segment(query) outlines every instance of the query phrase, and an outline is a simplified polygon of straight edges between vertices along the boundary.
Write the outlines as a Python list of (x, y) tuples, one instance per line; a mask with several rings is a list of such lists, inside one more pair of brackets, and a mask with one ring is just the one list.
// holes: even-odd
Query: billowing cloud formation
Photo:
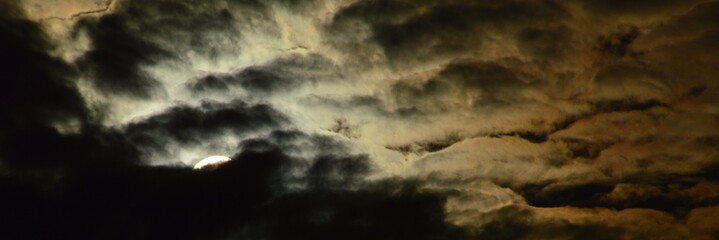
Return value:
[[(708, 0), (674, 1), (501, 1), (315, 0), (107, 1), (74, 0), (64, 9), (29, 0), (20, 4), (0, 3), (0, 38), (5, 82), (0, 91), (0, 192), (3, 201), (0, 238), (96, 238), (287, 239), (301, 237), (322, 239), (718, 239), (719, 227), (713, 219), (719, 206), (719, 111), (718, 84), (719, 2)], [(205, 156), (224, 155), (234, 159), (211, 171), (193, 171), (191, 166)]]

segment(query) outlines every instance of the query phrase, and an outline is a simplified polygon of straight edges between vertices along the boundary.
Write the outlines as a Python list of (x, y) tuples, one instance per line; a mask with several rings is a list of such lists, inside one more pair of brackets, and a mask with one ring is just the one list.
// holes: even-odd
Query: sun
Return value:
[(211, 156), (206, 158), (205, 158), (200, 161), (196, 164), (194, 165), (193, 169), (198, 170), (209, 169), (213, 169), (222, 164), (233, 159), (230, 158), (225, 156)]

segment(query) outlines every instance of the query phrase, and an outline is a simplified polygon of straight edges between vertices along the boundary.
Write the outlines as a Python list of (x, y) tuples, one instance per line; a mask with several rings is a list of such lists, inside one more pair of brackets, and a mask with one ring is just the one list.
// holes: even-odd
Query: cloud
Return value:
[(608, 226), (601, 223), (581, 222), (574, 222), (558, 219), (541, 219), (533, 210), (522, 207), (506, 207), (486, 215), (489, 220), (479, 231), (478, 237), (489, 239), (554, 239), (558, 238), (579, 239), (600, 239), (617, 238), (623, 236), (625, 230), (620, 227)]
[[(221, 51), (233, 50), (238, 51), (239, 47), (230, 48), (225, 46), (236, 43), (241, 36), (237, 28), (254, 17), (264, 18), (264, 5), (258, 2), (246, 1), (235, 1), (225, 5), (217, 1), (210, 2), (200, 7), (192, 6), (190, 2), (162, 1), (156, 2), (120, 1), (111, 13), (94, 18), (84, 18), (75, 25), (76, 35), (85, 33), (90, 40), (90, 49), (79, 58), (76, 63), (86, 73), (93, 84), (105, 94), (123, 94), (135, 97), (149, 98), (157, 91), (163, 92), (160, 82), (148, 73), (146, 68), (158, 64), (163, 61), (188, 61), (188, 54), (199, 52), (207, 58), (216, 60)], [(238, 17), (230, 9), (244, 8), (256, 14)]]
[[(451, 97), (446, 101), (455, 101), (454, 96), (461, 95), (466, 103), (447, 102), (456, 106), (428, 106), (430, 112), (444, 109), (467, 108), (479, 108), (495, 104), (500, 105), (515, 102), (521, 102), (523, 88), (531, 86), (535, 80), (530, 77), (496, 63), (467, 60), (465, 61), (459, 60), (449, 64), (433, 77), (417, 86), (413, 86), (409, 83), (400, 82), (393, 87), (393, 96), (397, 97), (397, 101), (402, 107), (417, 101), (427, 100), (432, 104), (441, 104), (444, 97)], [(420, 105), (419, 109), (426, 109)]]
[(213, 148), (211, 144), (220, 145), (218, 151), (227, 151), (223, 148), (233, 147), (222, 143), (227, 140), (227, 136), (241, 139), (273, 129), (280, 129), (289, 123), (287, 117), (267, 105), (252, 105), (238, 100), (228, 103), (222, 103), (206, 101), (197, 106), (180, 105), (169, 109), (164, 112), (129, 124), (124, 127), (123, 131), (128, 140), (149, 153), (170, 158), (176, 158), (180, 156), (171, 154), (179, 149), (193, 148), (195, 146), (203, 146), (203, 148)]
[[(0, 87), (0, 196), (3, 215), (1, 238), (114, 238), (283, 239), (301, 237), (320, 239), (648, 239), (665, 238), (712, 239), (718, 232), (712, 220), (719, 202), (717, 132), (717, 38), (717, 1), (447, 1), (363, 0), (291, 1), (287, 0), (115, 1), (104, 11), (84, 15), (93, 5), (83, 0), (69, 0), (69, 6), (85, 7), (38, 13), (39, 3), (0, 3), (0, 38), (5, 82)], [(210, 171), (193, 171), (190, 165), (209, 155), (229, 156), (234, 159)]]
[[(0, 158), (4, 165), (15, 167), (31, 166), (36, 168), (74, 160), (83, 161), (90, 157), (90, 153), (81, 149), (86, 145), (101, 145), (108, 143), (122, 149), (122, 144), (112, 144), (113, 140), (111, 136), (103, 141), (94, 141), (94, 132), (103, 130), (89, 125), (96, 114), (89, 110), (73, 80), (77, 73), (70, 65), (49, 54), (55, 47), (48, 39), (41, 26), (26, 19), (21, 9), (11, 3), (4, 3), (0, 17), (0, 33), (4, 55), (8, 61), (4, 61), (3, 73), (5, 81), (0, 94), (0, 103), (2, 107), (0, 111)], [(62, 133), (71, 132), (83, 127), (87, 127), (88, 135), (67, 137)], [(121, 154), (133, 155), (129, 151)], [(38, 147), (44, 151), (37, 151)]]
[[(105, 167), (78, 169), (62, 180), (61, 187), (48, 193), (20, 192), (16, 195), (6, 197), (4, 201), (18, 203), (13, 208), (4, 210), (6, 218), (13, 220), (4, 224), (16, 230), (1, 233), (6, 237), (23, 236), (43, 237), (54, 236), (144, 238), (173, 236), (194, 238), (207, 237), (214, 238), (243, 237), (280, 239), (300, 235), (316, 238), (346, 237), (356, 239), (369, 237), (390, 238), (397, 236), (412, 236), (421, 238), (462, 236), (462, 230), (443, 222), (443, 194), (421, 190), (421, 183), (404, 180), (386, 180), (370, 182), (361, 179), (370, 169), (369, 160), (363, 155), (344, 155), (327, 147), (319, 157), (297, 158), (285, 153), (286, 149), (303, 148), (302, 144), (309, 143), (330, 146), (337, 144), (298, 132), (275, 132), (272, 137), (248, 140), (242, 143), (244, 150), (232, 156), (232, 160), (212, 171), (194, 171), (189, 168), (109, 165)], [(84, 224), (94, 224), (90, 229), (72, 227)], [(44, 231), (25, 231), (31, 225)], [(16, 186), (5, 184), (2, 190), (9, 190)], [(58, 223), (52, 219), (64, 219)]]
[(153, 79), (145, 72), (141, 70), (141, 66), (156, 63), (159, 58), (167, 57), (171, 54), (155, 44), (133, 36), (128, 26), (123, 22), (122, 18), (114, 15), (101, 16), (95, 25), (88, 20), (82, 23), (88, 27), (83, 27), (89, 30), (94, 49), (84, 54), (77, 63), (84, 72), (91, 73), (90, 77), (97, 88), (101, 89), (106, 93), (120, 93), (136, 95), (140, 97), (148, 98), (153, 90), (159, 87), (159, 83)]
[[(88, 118), (89, 113), (81, 96), (73, 84), (72, 80), (77, 73), (71, 66), (46, 53), (56, 48), (48, 39), (41, 26), (36, 23), (26, 19), (21, 9), (10, 3), (5, 3), (1, 15), (2, 50), (9, 61), (4, 62), (3, 78), (9, 79), (2, 89), (0, 103), (2, 107), (0, 114), (3, 128), (7, 131), (44, 126), (70, 121), (83, 121)], [(35, 86), (44, 86), (39, 89)]]
[(337, 67), (331, 60), (317, 54), (302, 55), (295, 54), (276, 59), (271, 62), (261, 66), (253, 66), (245, 68), (235, 74), (215, 75), (206, 76), (188, 83), (187, 88), (191, 91), (196, 94), (207, 92), (221, 92), (230, 90), (231, 88), (240, 87), (245, 90), (254, 94), (282, 92), (293, 90), (306, 84), (315, 84), (319, 81), (329, 81), (336, 76)]
[(482, 2), (454, 1), (443, 3), (432, 1), (421, 1), (417, 2), (397, 1), (382, 2), (372, 1), (358, 1), (335, 15), (333, 24), (334, 28), (344, 28), (355, 20), (365, 21), (369, 25), (373, 35), (369, 38), (378, 44), (382, 49), (385, 56), (394, 64), (398, 65), (440, 59), (456, 56), (466, 56), (468, 50), (477, 50), (492, 38), (493, 30), (510, 30), (533, 21), (555, 21), (567, 15), (561, 5), (548, 2), (534, 2), (525, 4), (513, 3), (502, 4)]

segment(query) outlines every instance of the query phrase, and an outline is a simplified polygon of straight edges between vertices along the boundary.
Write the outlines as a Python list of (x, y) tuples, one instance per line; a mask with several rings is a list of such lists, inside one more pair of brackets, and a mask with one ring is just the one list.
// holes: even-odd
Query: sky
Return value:
[[(0, 239), (708, 239), (719, 238), (719, 118), (719, 0), (506, 0), (154, 0), (0, 0), (0, 213)], [(233, 159), (201, 170), (192, 167), (208, 156), (225, 156)]]

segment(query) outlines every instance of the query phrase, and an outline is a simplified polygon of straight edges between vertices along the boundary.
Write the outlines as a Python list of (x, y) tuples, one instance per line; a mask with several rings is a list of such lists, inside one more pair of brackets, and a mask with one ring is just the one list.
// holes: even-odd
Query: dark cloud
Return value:
[[(444, 213), (441, 207), (443, 200), (432, 195), (420, 193), (406, 185), (399, 187), (392, 183), (386, 183), (377, 187), (373, 187), (353, 193), (342, 194), (320, 191), (311, 192), (312, 195), (298, 194), (293, 194), (281, 199), (276, 209), (271, 209), (269, 216), (273, 213), (280, 213), (278, 222), (265, 224), (270, 228), (266, 230), (273, 239), (283, 239), (292, 238), (299, 235), (320, 239), (328, 239), (336, 237), (355, 239), (361, 239), (374, 238), (379, 239), (410, 238), (420, 239), (463, 238), (462, 231), (442, 223)], [(386, 195), (388, 190), (396, 192), (390, 196)], [(290, 210), (284, 213), (280, 210)], [(306, 206), (302, 203), (311, 203)]]
[(3, 3), (0, 15), (0, 49), (3, 53), (3, 65), (2, 70), (3, 86), (0, 91), (0, 127), (3, 134), (9, 131), (21, 131), (26, 128), (49, 125), (68, 121), (84, 121), (90, 115), (81, 96), (78, 92), (72, 80), (77, 73), (72, 67), (46, 53), (56, 48), (49, 41), (41, 26), (25, 18), (23, 11), (12, 3)]
[(353, 125), (345, 118), (337, 118), (332, 126), (326, 130), (340, 134), (348, 138), (356, 138), (360, 137), (358, 134), (358, 130), (359, 126), (355, 125)]
[(705, 1), (701, 0), (680, 1), (664, 0), (655, 1), (647, 0), (632, 1), (630, 2), (618, 0), (603, 1), (599, 0), (583, 0), (578, 2), (587, 12), (603, 17), (609, 16), (616, 17), (638, 16), (643, 17), (650, 17), (654, 15), (661, 15), (675, 11), (685, 11), (691, 8), (697, 4)]
[[(577, 121), (563, 129), (552, 133), (547, 140), (551, 143), (561, 143), (568, 151), (565, 159), (552, 166), (554, 168), (566, 167), (577, 164), (587, 164), (594, 167), (601, 175), (588, 178), (572, 177), (527, 184), (500, 180), (503, 186), (508, 186), (523, 196), (530, 205), (542, 207), (558, 207), (569, 206), (585, 208), (611, 208), (615, 209), (638, 208), (654, 209), (675, 214), (685, 214), (693, 208), (711, 206), (717, 204), (716, 194), (718, 190), (711, 172), (716, 160), (713, 150), (699, 142), (710, 141), (716, 133), (706, 133), (689, 137), (681, 133), (683, 137), (675, 136), (665, 136), (666, 132), (654, 130), (650, 128), (634, 129), (638, 126), (663, 126), (663, 122), (672, 121), (665, 116), (652, 114), (642, 105), (637, 105), (634, 109), (610, 108), (615, 110), (597, 114)], [(688, 164), (696, 167), (674, 171), (676, 164)], [(678, 152), (666, 149), (672, 146), (680, 146), (688, 152)], [(676, 138), (700, 138), (704, 140), (677, 141)], [(658, 107), (653, 111), (665, 111), (664, 107)], [(580, 134), (571, 134), (578, 130)], [(565, 181), (573, 178), (577, 181)]]
[[(493, 31), (511, 31), (528, 24), (536, 24), (540, 22), (556, 21), (567, 16), (567, 12), (562, 5), (549, 1), (495, 3), (476, 1), (451, 1), (447, 2), (433, 1), (358, 1), (335, 15), (333, 24), (335, 28), (344, 27), (359, 19), (369, 24), (373, 32), (372, 39), (382, 47), (386, 56), (397, 65), (420, 62), (426, 60), (440, 59), (455, 55), (463, 56), (466, 51), (475, 50), (491, 37)], [(396, 60), (407, 61), (395, 63)]]
[(236, 87), (240, 87), (251, 93), (260, 94), (268, 94), (276, 92), (285, 92), (307, 84), (313, 84), (322, 80), (334, 80), (329, 78), (336, 74), (331, 70), (337, 70), (337, 66), (329, 59), (317, 54), (301, 55), (296, 54), (276, 59), (269, 63), (259, 66), (254, 66), (248, 67), (234, 74), (214, 75), (207, 76), (191, 81), (186, 85), (189, 90), (196, 94), (211, 92), (221, 92), (229, 90)]
[(214, 141), (212, 138), (226, 136), (241, 136), (253, 133), (257, 133), (275, 128), (279, 128), (289, 123), (288, 118), (268, 105), (251, 105), (241, 101), (237, 100), (229, 103), (223, 103), (206, 101), (195, 107), (184, 105), (173, 107), (164, 112), (127, 125), (124, 131), (129, 140), (142, 148), (164, 152), (173, 150), (165, 148), (173, 142), (185, 146), (195, 145), (203, 142)]
[(608, 36), (600, 35), (597, 40), (597, 50), (606, 55), (612, 57), (623, 57), (630, 53), (630, 44), (641, 34), (637, 26), (620, 26), (618, 31)]
[(568, 54), (572, 52), (574, 46), (573, 41), (576, 37), (573, 35), (577, 34), (572, 29), (565, 25), (561, 25), (554, 28), (547, 29), (537, 28), (527, 28), (519, 32), (517, 38), (519, 47), (537, 60), (541, 61), (550, 62), (564, 59)]
[[(179, 61), (186, 61), (185, 52), (191, 51), (200, 53), (213, 60), (222, 50), (218, 48), (227, 41), (236, 43), (241, 36), (238, 31), (239, 23), (249, 21), (253, 18), (266, 18), (263, 4), (252, 1), (232, 1), (225, 5), (217, 1), (209, 1), (198, 7), (194, 1), (120, 1), (112, 12), (96, 18), (88, 17), (78, 22), (75, 29), (79, 34), (86, 33), (90, 40), (91, 49), (78, 59), (77, 64), (97, 88), (107, 94), (122, 94), (136, 97), (149, 98), (162, 85), (144, 69), (164, 61), (170, 60)], [(255, 16), (237, 16), (229, 10), (238, 8), (255, 10)]]
[(555, 219), (538, 219), (532, 209), (526, 209), (519, 207), (511, 206), (509, 207), (504, 207), (489, 213), (485, 216), (489, 221), (479, 230), (478, 239), (556, 239), (560, 238), (565, 239), (610, 239), (621, 238), (624, 232), (623, 227), (605, 226), (601, 224), (563, 221)]
[[(703, 142), (711, 142), (716, 133), (705, 129), (694, 132), (691, 127), (681, 124), (688, 116), (676, 115), (671, 105), (652, 100), (646, 102), (625, 100), (618, 102), (613, 101), (596, 103), (594, 108), (598, 113), (574, 121), (565, 128), (550, 135), (549, 141), (558, 141), (569, 150), (568, 156), (571, 160), (562, 164), (588, 164), (595, 167), (602, 174), (598, 177), (576, 182), (550, 181), (535, 185), (514, 188), (533, 205), (545, 207), (575, 206), (589, 208), (601, 207), (618, 209), (635, 208), (649, 208), (680, 215), (685, 214), (694, 208), (710, 206), (717, 204), (715, 178), (709, 177), (716, 161), (714, 149), (706, 146)], [(687, 164), (693, 166), (686, 169), (673, 171), (680, 164)], [(677, 131), (667, 130), (680, 125), (682, 130)], [(669, 150), (675, 147), (684, 150), (679, 151)]]
[[(430, 112), (443, 112), (459, 108), (482, 108), (491, 105), (501, 105), (524, 101), (521, 95), (521, 90), (532, 85), (536, 80), (532, 77), (494, 62), (485, 62), (473, 60), (458, 60), (450, 63), (438, 73), (427, 80), (418, 84), (410, 82), (399, 82), (393, 86), (392, 93), (399, 105), (405, 107), (415, 107)], [(465, 104), (458, 106), (451, 106), (457, 104), (453, 99), (457, 96), (463, 96)]]
[[(697, 105), (710, 90), (708, 77), (717, 76), (710, 66), (717, 60), (707, 52), (714, 52), (714, 19), (712, 3), (692, 6), (695, 2), (639, 1), (628, 3), (582, 2), (588, 13), (572, 12), (566, 17), (589, 21), (588, 26), (566, 22), (558, 17), (546, 24), (541, 17), (532, 16), (533, 23), (503, 21), (501, 17), (493, 18), (494, 25), (482, 22), (482, 3), (388, 2), (361, 1), (339, 12), (333, 24), (351, 29), (357, 18), (371, 26), (372, 40), (378, 44), (393, 64), (400, 65), (415, 61), (425, 63), (437, 59), (453, 59), (439, 71), (410, 75), (393, 84), (388, 99), (378, 98), (366, 105), (344, 101), (329, 101), (338, 106), (377, 109), (385, 109), (395, 103), (403, 109), (417, 109), (422, 120), (453, 114), (487, 117), (517, 111), (518, 107), (571, 102), (581, 110), (561, 107), (560, 117), (550, 120), (535, 120), (465, 136), (460, 139), (490, 137), (504, 140), (514, 136), (542, 146), (559, 145), (562, 152), (554, 156), (541, 156), (542, 160), (526, 159), (460, 159), (460, 165), (476, 161), (478, 165), (493, 165), (482, 170), (464, 170), (472, 166), (457, 166), (459, 175), (493, 175), (494, 171), (517, 167), (523, 170), (499, 173), (496, 181), (518, 193), (532, 206), (551, 209), (568, 207), (579, 209), (652, 209), (658, 212), (684, 216), (692, 210), (716, 205), (715, 188), (710, 176), (714, 171), (715, 151), (688, 140), (715, 133), (696, 134), (693, 129), (676, 119), (715, 118), (714, 113), (688, 113), (683, 111), (713, 111), (706, 108), (685, 110), (677, 102), (687, 101)], [(500, 216), (482, 216), (497, 222), (479, 224), (487, 229), (480, 236), (492, 239), (613, 238), (654, 235), (634, 233), (622, 227), (598, 222), (580, 223), (558, 220), (533, 222), (531, 213), (512, 219), (505, 219)], [(487, 42), (494, 30), (502, 37), (509, 35), (522, 52), (516, 65), (505, 58), (477, 61), (458, 60)], [(477, 158), (473, 155), (462, 155), (471, 148), (445, 148), (455, 142), (439, 145), (448, 150), (428, 155), (422, 162), (443, 161), (447, 158)], [(428, 140), (388, 147), (404, 153), (429, 152), (424, 145), (446, 142), (436, 135), (423, 138)], [(551, 180), (537, 180), (507, 175), (539, 171), (537, 177)], [(371, 17), (374, 10), (394, 13)], [(587, 167), (586, 175), (571, 172)], [(565, 131), (581, 131), (563, 138)], [(567, 66), (568, 72), (551, 72)], [(675, 171), (670, 169), (680, 165), (688, 167)], [(526, 97), (528, 91), (540, 94)], [(462, 15), (465, 10), (477, 15)], [(493, 10), (503, 9), (498, 3)], [(687, 33), (680, 36), (670, 31)], [(492, 148), (490, 144), (476, 148)], [(612, 19), (594, 19), (598, 16)]]
[[(3, 13), (0, 24), (8, 55), (21, 61), (6, 76), (10, 87), (3, 101), (28, 104), (3, 109), (2, 147), (0, 179), (0, 193), (3, 230), (0, 235), (4, 239), (33, 238), (59, 238), (148, 239), (159, 238), (205, 239), (244, 238), (283, 239), (304, 236), (316, 239), (387, 239), (406, 238), (429, 239), (463, 237), (463, 231), (444, 221), (444, 194), (421, 190), (421, 182), (390, 180), (374, 182), (363, 180), (372, 168), (368, 156), (347, 154), (347, 148), (328, 137), (311, 136), (298, 132), (275, 131), (267, 136), (243, 141), (238, 148), (243, 150), (232, 156), (233, 160), (212, 171), (194, 171), (185, 167), (153, 167), (140, 164), (141, 149), (148, 147), (161, 147), (172, 141), (188, 144), (226, 133), (240, 135), (261, 129), (286, 126), (288, 119), (268, 105), (253, 105), (239, 101), (224, 103), (207, 101), (195, 107), (183, 105), (132, 123), (121, 129), (108, 129), (98, 126), (88, 118), (89, 112), (69, 78), (72, 68), (46, 54), (51, 45), (46, 43), (39, 27), (17, 16)], [(53, 128), (54, 123), (77, 119), (79, 126), (77, 132), (65, 133)], [(295, 157), (308, 149), (318, 151), (315, 157)]]
[(667, 105), (662, 103), (655, 100), (643, 101), (639, 101), (629, 98), (627, 99), (611, 101), (601, 101), (594, 104), (594, 107), (598, 113), (603, 113), (625, 111), (631, 111), (646, 110), (655, 107), (666, 107)]
[(524, 197), (530, 205), (540, 207), (563, 207), (568, 206), (584, 208), (597, 208), (628, 209), (635, 208), (654, 209), (675, 214), (679, 216), (683, 216), (693, 209), (702, 207), (713, 206), (719, 203), (719, 187), (716, 182), (687, 175), (648, 176), (634, 175), (622, 180), (618, 183), (606, 182), (597, 182), (560, 186), (556, 184), (536, 184), (513, 188)]
[(456, 143), (464, 139), (459, 133), (452, 133), (443, 138), (430, 140), (427, 140), (414, 143), (395, 146), (387, 146), (386, 148), (400, 152), (406, 155), (412, 153), (418, 155), (422, 155), (428, 153), (440, 151), (446, 148), (451, 146)]
[(716, 64), (718, 60), (712, 57), (711, 53), (719, 51), (719, 45), (716, 40), (719, 39), (719, 30), (704, 32), (694, 39), (679, 42), (675, 44), (658, 48), (651, 56), (657, 56), (658, 62), (672, 78), (674, 84), (682, 86), (686, 89), (700, 87), (709, 85), (716, 89), (716, 83), (713, 77), (717, 72), (717, 69), (710, 67)]
[[(308, 142), (322, 145), (334, 143), (297, 132), (275, 132), (271, 138), (250, 140), (242, 144), (245, 150), (233, 156), (233, 160), (212, 171), (193, 171), (187, 168), (124, 166), (114, 166), (79, 169), (63, 179), (56, 191), (39, 193), (25, 187), (14, 178), (8, 179), (19, 184), (1, 184), (2, 190), (12, 190), (15, 194), (4, 198), (5, 203), (17, 203), (10, 209), (4, 209), (5, 227), (13, 230), (0, 233), (6, 237), (24, 237), (41, 238), (60, 236), (76, 238), (145, 239), (164, 237), (219, 239), (230, 237), (276, 239), (304, 236), (319, 239), (347, 238), (352, 239), (378, 238), (383, 239), (406, 238), (432, 239), (448, 237), (457, 238), (464, 236), (462, 230), (444, 222), (444, 195), (420, 190), (421, 183), (401, 180), (367, 182), (361, 179), (370, 169), (368, 157), (360, 155), (344, 155), (329, 148), (320, 157), (309, 159), (296, 158), (284, 153), (284, 149), (291, 149)], [(83, 225), (92, 225), (92, 228), (77, 228)], [(40, 228), (44, 231), (31, 231)]]
[[(95, 158), (100, 162), (122, 161), (125, 156), (134, 156), (132, 151), (117, 133), (93, 125), (92, 120), (99, 116), (89, 110), (77, 89), (73, 80), (77, 73), (70, 65), (47, 54), (54, 49), (40, 26), (24, 18), (23, 12), (14, 5), (4, 2), (0, 16), (0, 47), (4, 53), (3, 86), (0, 95), (0, 165), (15, 168), (33, 168), (42, 169), (90, 161)], [(61, 130), (68, 128), (81, 133), (64, 134)], [(108, 151), (87, 150), (102, 147)]]
[(574, 185), (565, 187), (549, 188), (545, 185), (532, 185), (524, 186), (523, 189), (516, 191), (521, 193), (532, 206), (547, 207), (576, 206), (579, 207), (597, 207), (598, 201), (602, 196), (612, 191), (613, 187), (611, 184), (601, 183), (588, 183), (590, 184), (578, 185)]
[[(719, 33), (716, 1), (448, 1), (362, 0), (353, 2), (225, 0), (138, 1), (117, 1), (106, 11), (81, 12), (69, 18), (51, 17), (33, 23), (15, 3), (0, 2), (0, 46), (3, 82), (0, 97), (0, 239), (52, 238), (137, 239), (177, 238), (182, 239), (597, 239), (716, 238), (715, 215), (719, 198), (717, 139), (717, 52)], [(233, 160), (206, 171), (192, 171), (186, 164), (219, 149)], [(169, 107), (149, 114), (144, 104)], [(406, 154), (416, 154), (418, 159), (402, 158), (384, 147)], [(143, 101), (138, 108), (124, 102), (128, 97)], [(63, 36), (63, 27), (70, 27), (70, 38)], [(54, 47), (51, 38), (69, 46)]]
[(82, 167), (87, 164), (137, 164), (139, 155), (134, 145), (130, 143), (122, 133), (93, 126), (86, 126), (81, 134), (62, 134), (50, 127), (38, 127), (8, 134), (2, 137), (7, 138), (3, 144), (3, 162), (7, 167), (30, 170), (34, 169), (49, 170), (62, 169), (68, 167)]
[[(546, 123), (547, 122), (540, 122), (536, 125), (548, 125), (548, 127), (538, 126), (534, 126), (536, 129), (505, 131), (499, 131), (487, 134), (479, 134), (474, 137), (486, 137), (499, 138), (507, 136), (513, 136), (518, 137), (533, 143), (542, 143), (550, 140), (552, 134), (572, 127), (573, 124), (577, 122), (606, 114), (637, 111), (648, 110), (654, 108), (666, 108), (670, 106), (657, 100), (638, 100), (635, 98), (631, 97), (618, 100), (605, 100), (593, 102), (588, 102), (591, 106), (590, 111), (572, 116), (572, 114), (558, 121)], [(561, 139), (572, 152), (572, 156), (591, 158), (596, 157), (600, 151), (612, 143), (589, 143), (580, 139), (569, 138)]]
[(114, 15), (105, 15), (95, 22), (88, 20), (81, 22), (80, 25), (89, 32), (93, 49), (84, 54), (77, 62), (79, 68), (88, 73), (92, 73), (89, 77), (97, 88), (106, 93), (121, 93), (145, 98), (149, 98), (152, 91), (161, 86), (158, 82), (150, 77), (148, 73), (141, 69), (143, 66), (157, 63), (160, 59), (170, 57), (170, 53), (153, 43), (133, 35), (121, 16)]
[(671, 211), (683, 214), (694, 208), (708, 206), (712, 206), (719, 203), (719, 187), (717, 182), (701, 181), (694, 183), (687, 181), (674, 181), (665, 185), (657, 184), (653, 185), (649, 184), (619, 184), (615, 186), (611, 192), (602, 196), (601, 201), (616, 208), (635, 208), (639, 207), (646, 208), (651, 208), (666, 211)]
[(600, 153), (608, 147), (611, 143), (607, 144), (603, 144), (589, 141), (582, 139), (569, 138), (565, 138), (561, 140), (567, 147), (571, 151), (570, 156), (573, 158), (582, 158), (593, 159), (599, 156)]
[[(681, 39), (685, 39), (688, 37), (695, 37), (699, 34), (708, 31), (716, 30), (717, 28), (715, 23), (719, 20), (716, 13), (719, 11), (719, 4), (715, 1), (707, 1), (703, 3), (694, 5), (691, 9), (675, 16), (653, 30), (648, 34), (650, 37), (657, 38), (656, 40), (665, 40), (660, 38)], [(685, 4), (690, 1), (679, 3), (680, 4)]]
[(301, 100), (301, 104), (308, 106), (315, 106), (319, 105), (335, 109), (339, 111), (345, 111), (352, 110), (375, 114), (376, 115), (391, 118), (406, 119), (421, 115), (424, 113), (414, 106), (404, 107), (397, 107), (393, 108), (388, 105), (385, 99), (375, 96), (363, 95), (355, 96), (351, 96), (347, 98), (338, 98), (334, 96), (325, 96), (311, 95)]

